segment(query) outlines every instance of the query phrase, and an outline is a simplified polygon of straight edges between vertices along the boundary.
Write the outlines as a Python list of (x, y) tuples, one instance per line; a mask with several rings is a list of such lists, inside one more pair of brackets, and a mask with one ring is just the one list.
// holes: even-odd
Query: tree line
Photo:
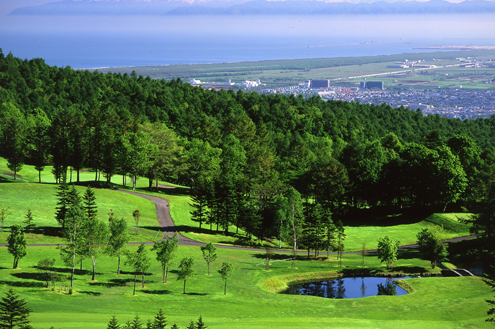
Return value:
[(0, 152), (16, 176), (24, 163), (32, 164), (41, 173), (46, 165), (51, 165), (57, 181), (77, 182), (79, 171), (86, 167), (95, 171), (95, 181), (108, 185), (113, 175), (122, 174), (124, 185), (128, 177), (134, 182), (138, 176), (148, 177), (150, 188), (156, 187), (159, 179), (190, 186), (192, 199), (192, 218), (200, 228), (226, 232), (233, 227), (244, 232), (247, 237), (276, 237), (293, 245), (327, 250), (338, 221), (347, 213), (362, 209), (403, 209), (413, 207), (432, 206), (443, 211), (450, 205), (469, 207), (483, 199), (492, 186), (495, 160), (494, 118), (469, 121), (422, 115), (421, 111), (338, 101), (324, 101), (318, 97), (309, 98), (228, 91), (217, 91), (194, 87), (177, 79), (166, 81), (129, 74), (100, 73), (47, 66), (42, 59), (23, 60), (0, 52)]

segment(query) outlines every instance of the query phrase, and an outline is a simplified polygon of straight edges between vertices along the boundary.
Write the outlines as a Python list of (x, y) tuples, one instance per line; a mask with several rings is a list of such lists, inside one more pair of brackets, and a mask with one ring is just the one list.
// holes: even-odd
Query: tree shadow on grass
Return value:
[(208, 294), (204, 293), (192, 293), (186, 292), (185, 295), (196, 296), (205, 296)]
[(403, 249), (405, 250), (400, 250), (398, 255), (398, 259), (422, 259), (422, 255), (418, 250), (410, 249)]
[(133, 282), (133, 279), (131, 278), (127, 279), (112, 279), (108, 282), (89, 282), (89, 285), (92, 286), (99, 286), (109, 288), (118, 287), (122, 287), (127, 285), (128, 283)]
[(420, 266), (396, 266), (392, 268), (395, 271), (407, 273), (413, 273), (415, 274), (426, 273), (432, 268), (428, 268)]
[(40, 288), (44, 288), (45, 286), (45, 284), (40, 282), (31, 282), (33, 281), (28, 282), (24, 281), (10, 281), (2, 280), (1, 282), (0, 280), (0, 285), (4, 285), (12, 287), (16, 287), (33, 288), (33, 287)]
[[(273, 253), (271, 257), (269, 258), (272, 260), (283, 260), (292, 259), (292, 255), (290, 254), (285, 254)], [(266, 253), (256, 253), (251, 256), (259, 259), (265, 259), (266, 261)], [(296, 257), (296, 260), (304, 260), (308, 258), (299, 257)], [(272, 250), (272, 252), (274, 251), (276, 250)]]
[(79, 291), (79, 293), (84, 294), (90, 295), (93, 296), (100, 296), (101, 294), (100, 292), (84, 291)]
[(63, 231), (61, 227), (43, 226), (38, 226), (34, 229), (34, 233), (42, 234), (46, 236), (57, 237), (61, 237), (63, 236), (62, 231)]
[(45, 282), (44, 277), (41, 273), (35, 273), (21, 272), (19, 273), (12, 273), (11, 275), (17, 278), (21, 279), (34, 280), (41, 281)]
[[(153, 185), (151, 192), (155, 192), (162, 193), (168, 195), (182, 196), (186, 196), (190, 195), (190, 188), (182, 187), (171, 187), (173, 188), (159, 186), (157, 190)], [(135, 192), (150, 192), (149, 188), (148, 187), (144, 188), (145, 187), (141, 188), (136, 188)]]
[(151, 294), (156, 295), (167, 295), (171, 293), (169, 290), (142, 290), (143, 293)]

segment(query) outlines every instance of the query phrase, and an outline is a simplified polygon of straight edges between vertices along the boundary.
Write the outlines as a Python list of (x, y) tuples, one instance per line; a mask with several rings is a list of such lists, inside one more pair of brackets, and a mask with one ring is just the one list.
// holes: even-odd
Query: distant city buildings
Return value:
[(305, 84), (307, 89), (329, 89), (330, 87), (330, 80), (326, 79), (328, 80), (307, 80)]
[(360, 89), (373, 89), (382, 90), (384, 89), (384, 85), (383, 82), (379, 81), (361, 81), (360, 84)]

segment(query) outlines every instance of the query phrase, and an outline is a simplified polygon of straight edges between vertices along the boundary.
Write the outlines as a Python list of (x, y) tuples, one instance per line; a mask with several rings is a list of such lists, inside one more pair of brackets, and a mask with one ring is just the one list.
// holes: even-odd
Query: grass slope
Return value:
[[(114, 314), (121, 323), (133, 318), (136, 313), (145, 321), (155, 315), (159, 308), (163, 308), (169, 324), (176, 323), (182, 328), (201, 315), (209, 328), (405, 328), (490, 328), (484, 321), (488, 307), (484, 300), (493, 297), (489, 287), (476, 277), (453, 278), (424, 278), (407, 280), (408, 284), (414, 288), (414, 292), (404, 296), (379, 296), (360, 299), (336, 300), (316, 297), (284, 295), (270, 292), (270, 282), (305, 277), (325, 277), (336, 275), (340, 270), (335, 260), (325, 261), (299, 259), (296, 263), (297, 269), (290, 269), (290, 262), (278, 261), (271, 264), (270, 271), (265, 271), (263, 263), (263, 252), (218, 249), (219, 259), (212, 264), (212, 276), (206, 276), (206, 266), (197, 247), (181, 246), (169, 273), (169, 283), (161, 284), (161, 268), (153, 258), (150, 274), (145, 277), (145, 289), (139, 283), (136, 296), (132, 295), (132, 275), (128, 266), (120, 276), (115, 274), (117, 260), (105, 257), (98, 260), (96, 281), (90, 281), (90, 262), (85, 260), (84, 271), (76, 276), (74, 296), (57, 291), (51, 292), (46, 289), (34, 266), (38, 260), (47, 257), (54, 258), (59, 272), (69, 274), (61, 262), (55, 248), (30, 247), (26, 258), (21, 260), (19, 269), (11, 270), (11, 259), (4, 248), (0, 252), (0, 294), (13, 287), (17, 293), (27, 300), (33, 309), (31, 320), (35, 328), (103, 328)], [(177, 280), (177, 261), (184, 256), (194, 257), (196, 276), (187, 280), (186, 295), (182, 294), (183, 281)], [(417, 254), (402, 253), (397, 267), (428, 270), (428, 262), (417, 258)], [(217, 271), (224, 260), (234, 263), (235, 270), (227, 288), (227, 295), (223, 296), (223, 283)], [(344, 269), (359, 268), (361, 260), (360, 255), (344, 255)], [(385, 269), (373, 255), (366, 256), (366, 266), (371, 269)]]

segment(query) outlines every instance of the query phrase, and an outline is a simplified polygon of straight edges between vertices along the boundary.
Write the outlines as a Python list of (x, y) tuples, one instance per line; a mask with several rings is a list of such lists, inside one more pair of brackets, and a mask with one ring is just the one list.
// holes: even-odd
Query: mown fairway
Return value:
[[(201, 315), (209, 328), (421, 328), (490, 328), (484, 322), (487, 306), (484, 300), (493, 296), (481, 279), (475, 277), (453, 278), (424, 278), (407, 280), (416, 291), (406, 296), (380, 296), (361, 299), (336, 300), (313, 297), (282, 295), (265, 290), (281, 285), (292, 276), (325, 276), (336, 274), (339, 270), (335, 261), (297, 260), (295, 270), (290, 269), (290, 262), (273, 262), (270, 271), (265, 271), (261, 252), (218, 249), (219, 258), (212, 266), (212, 276), (206, 276), (206, 263), (202, 260), (199, 248), (182, 246), (178, 252), (177, 259), (187, 255), (195, 258), (196, 277), (187, 280), (186, 295), (182, 294), (183, 281), (176, 281), (177, 260), (173, 263), (168, 284), (161, 283), (161, 270), (155, 260), (145, 280), (145, 289), (138, 283), (137, 296), (132, 295), (132, 275), (128, 267), (120, 276), (116, 276), (116, 259), (101, 258), (98, 265), (96, 281), (90, 282), (90, 272), (79, 273), (75, 282), (75, 295), (68, 295), (57, 286), (54, 292), (47, 292), (34, 267), (37, 261), (45, 257), (56, 258), (56, 267), (61, 274), (67, 273), (55, 248), (30, 247), (28, 256), (20, 261), (20, 269), (10, 270), (10, 256), (3, 249), (0, 263), (1, 293), (12, 286), (18, 294), (27, 299), (33, 310), (32, 323), (37, 328), (104, 328), (112, 315), (116, 315), (120, 322), (124, 322), (138, 314), (145, 321), (155, 315), (159, 308), (163, 308), (169, 323), (176, 323), (182, 328)], [(235, 265), (235, 273), (228, 283), (227, 296), (223, 296), (223, 282), (216, 271), (226, 259)], [(416, 258), (399, 259), (398, 266), (405, 270), (405, 266), (426, 269), (429, 263)], [(361, 260), (359, 255), (344, 255), (344, 268), (358, 268)], [(366, 258), (367, 267), (383, 268), (375, 257), (371, 255)], [(89, 271), (90, 263), (86, 260), (83, 267)], [(405, 254), (404, 258), (418, 256)]]
[[(361, 255), (345, 253), (341, 270), (333, 254), (330, 259), (309, 260), (301, 254), (296, 263), (296, 269), (291, 269), (288, 253), (274, 256), (269, 272), (265, 270), (264, 251), (247, 251), (218, 248), (219, 257), (211, 266), (211, 276), (206, 275), (207, 268), (198, 247), (181, 246), (171, 266), (168, 283), (162, 283), (161, 268), (149, 246), (147, 247), (152, 264), (145, 278), (145, 287), (141, 288), (140, 276), (138, 277), (136, 297), (132, 295), (133, 276), (130, 267), (124, 266), (121, 276), (116, 274), (117, 259), (104, 256), (98, 259), (96, 281), (91, 281), (91, 261), (85, 259), (82, 272), (77, 270), (74, 295), (67, 295), (65, 278), (70, 274), (70, 269), (61, 261), (58, 249), (53, 247), (28, 247), (28, 255), (20, 261), (18, 269), (12, 270), (12, 258), (5, 247), (0, 249), (0, 295), (12, 287), (32, 307), (31, 324), (36, 328), (104, 328), (114, 314), (121, 324), (138, 314), (144, 322), (154, 317), (159, 308), (163, 309), (169, 324), (176, 323), (182, 329), (201, 315), (209, 328), (448, 328), (491, 328), (484, 321), (488, 307), (485, 300), (494, 297), (489, 288), (478, 277), (409, 279), (407, 282), (415, 291), (405, 296), (379, 296), (360, 299), (338, 300), (277, 294), (290, 281), (312, 278), (336, 277), (340, 272), (361, 269)], [(5, 182), (0, 184), (0, 200), (12, 213), (5, 223), (7, 232), (0, 233), (0, 242), (5, 242), (11, 224), (21, 224), (28, 209), (32, 210), (36, 225), (51, 233), (58, 226), (54, 219), (56, 185)], [(451, 229), (449, 236), (467, 235), (467, 228), (456, 223), (457, 216), (439, 214), (394, 226), (394, 218), (368, 225), (346, 226), (346, 250), (358, 250), (364, 242), (368, 248), (374, 248), (379, 237), (387, 234), (405, 244), (414, 242), (416, 232), (430, 225), (441, 224)], [(151, 241), (155, 238), (158, 227), (153, 203), (141, 198), (112, 190), (95, 189), (100, 219), (106, 220), (110, 209), (119, 217), (126, 217), (133, 230), (132, 211), (139, 208), (143, 214), (140, 224), (140, 236), (131, 235), (133, 241)], [(186, 235), (203, 241), (228, 242), (237, 239), (197, 230), (189, 218), (189, 196), (170, 190), (171, 194), (157, 193), (169, 200), (172, 218)], [(421, 259), (418, 251), (403, 251), (393, 271), (419, 273), (430, 271), (429, 262)], [(55, 267), (62, 280), (56, 283), (53, 291), (45, 288), (45, 283), (35, 267), (38, 261), (46, 257), (56, 260)], [(196, 275), (187, 281), (186, 294), (182, 293), (183, 281), (177, 281), (177, 267), (181, 258), (186, 256), (194, 257)], [(236, 268), (227, 286), (227, 295), (223, 296), (223, 282), (217, 271), (225, 260), (232, 262)], [(40, 232), (28, 235), (29, 242), (59, 243), (64, 241), (56, 236), (44, 235)], [(380, 263), (375, 254), (368, 254), (365, 259), (367, 269), (386, 271), (386, 266)], [(135, 250), (136, 246), (128, 246), (129, 250)], [(78, 187), (82, 193), (85, 187)]]

